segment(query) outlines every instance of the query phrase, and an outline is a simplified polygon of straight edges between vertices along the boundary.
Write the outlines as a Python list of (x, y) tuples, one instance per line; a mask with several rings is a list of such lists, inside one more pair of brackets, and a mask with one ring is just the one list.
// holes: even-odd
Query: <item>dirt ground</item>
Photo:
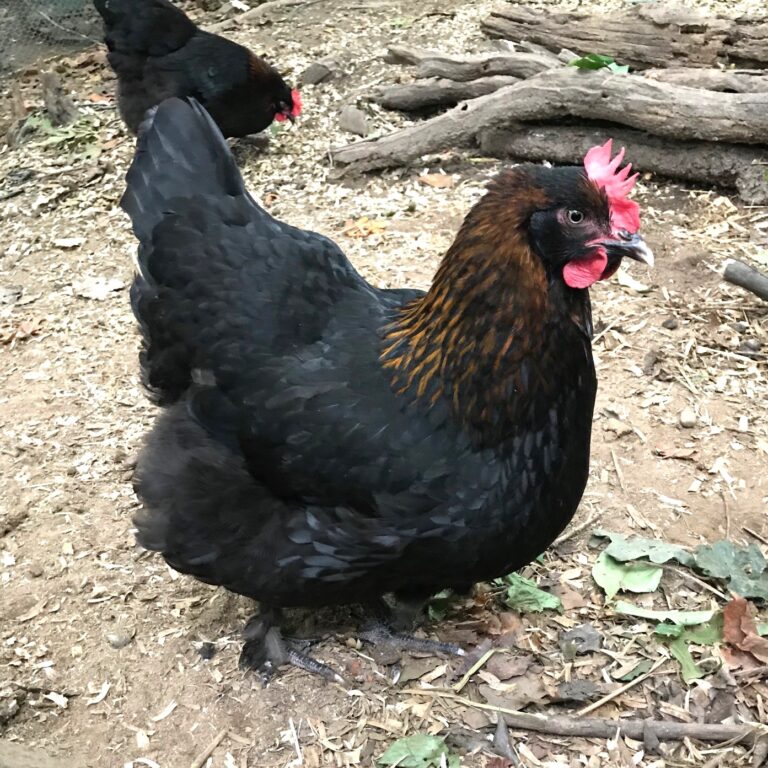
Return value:
[[(0, 151), (0, 331), (6, 342), (0, 352), (0, 736), (45, 748), (80, 766), (367, 766), (397, 737), (420, 729), (444, 735), (458, 722), (478, 730), (492, 721), (405, 695), (408, 683), (391, 684), (393, 666), (349, 639), (349, 616), (323, 616), (307, 630), (324, 638), (314, 653), (355, 680), (356, 690), (346, 691), (290, 669), (263, 689), (253, 675), (238, 671), (239, 635), (251, 604), (177, 574), (135, 545), (130, 521), (138, 506), (130, 485), (130, 461), (155, 413), (140, 390), (137, 372), (138, 338), (127, 295), (135, 243), (118, 203), (133, 144), (114, 113), (113, 84), (97, 50), (61, 61), (58, 71), (84, 111), (92, 116), (101, 154), (95, 159), (73, 158), (39, 142)], [(597, 553), (586, 545), (590, 529), (601, 526), (690, 546), (725, 538), (744, 543), (768, 538), (767, 304), (721, 281), (719, 272), (725, 258), (756, 259), (768, 252), (768, 209), (747, 208), (725, 194), (644, 179), (638, 187), (645, 234), (658, 259), (653, 272), (631, 264), (627, 278), (600, 283), (593, 290), (599, 384), (590, 484), (574, 524), (581, 532), (525, 572), (543, 585), (581, 594), (581, 605), (562, 615), (524, 616), (525, 632), (540, 639), (545, 674), (557, 677), (559, 649), (544, 642), (555, 632), (587, 621), (612, 623), (588, 573)], [(343, 73), (331, 82), (303, 88), (305, 112), (295, 128), (275, 133), (267, 149), (245, 143), (235, 150), (250, 187), (280, 219), (336, 238), (365, 277), (384, 286), (426, 285), (463, 215), (501, 164), (463, 152), (448, 152), (417, 168), (334, 180), (326, 150), (354, 139), (338, 128), (338, 111), (370, 85), (408, 74), (380, 60), (387, 42), (407, 42), (454, 52), (489, 50), (477, 27), (490, 3), (352, 1), (309, 4), (270, 15), (268, 23), (231, 31), (230, 36), (268, 53), (294, 81), (314, 61), (333, 55)], [(604, 741), (518, 735), (522, 765), (623, 765)], [(473, 644), (513, 617), (498, 604), (459, 603), (431, 632)], [(374, 132), (384, 132), (408, 121), (365, 105)], [(439, 671), (439, 658), (399, 661), (415, 680)], [(666, 598), (704, 601), (712, 595), (671, 581)], [(422, 170), (451, 174), (451, 188), (433, 188), (417, 181)], [(28, 104), (36, 106), (35, 72), (17, 78)], [(463, 757), (465, 766), (505, 766), (478, 752)], [(373, 221), (363, 236), (348, 224), (364, 217)], [(194, 761), (218, 735), (208, 763)], [(623, 710), (614, 702), (599, 714), (616, 717)], [(672, 765), (646, 755), (638, 765)], [(3, 82), (3, 104), (9, 105), (11, 82)]]

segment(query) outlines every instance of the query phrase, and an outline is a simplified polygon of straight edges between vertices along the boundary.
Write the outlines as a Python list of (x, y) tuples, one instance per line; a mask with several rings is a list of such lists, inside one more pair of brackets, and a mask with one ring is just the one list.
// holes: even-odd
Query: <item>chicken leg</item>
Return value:
[(277, 672), (278, 667), (287, 664), (318, 675), (331, 682), (345, 684), (345, 680), (329, 666), (294, 648), (289, 641), (284, 639), (278, 625), (280, 614), (279, 609), (261, 607), (260, 613), (250, 619), (244, 630), (244, 642), (240, 657), (239, 664), (241, 669), (252, 669), (259, 673), (264, 683), (268, 682)]
[(457, 644), (432, 640), (413, 636), (409, 631), (423, 614), (426, 600), (421, 597), (405, 597), (398, 595), (393, 609), (381, 598), (371, 605), (373, 615), (359, 635), (360, 639), (374, 645), (385, 645), (400, 650), (449, 655), (463, 656), (467, 653)]

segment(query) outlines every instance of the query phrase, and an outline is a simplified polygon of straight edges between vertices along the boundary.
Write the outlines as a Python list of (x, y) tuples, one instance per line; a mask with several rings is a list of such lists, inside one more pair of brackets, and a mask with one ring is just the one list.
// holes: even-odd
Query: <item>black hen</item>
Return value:
[(274, 68), (246, 48), (222, 37), (202, 31), (180, 10), (166, 0), (94, 0), (94, 4), (104, 21), (108, 60), (118, 79), (118, 102), (121, 115), (131, 132), (136, 133), (148, 109), (171, 97), (193, 97), (205, 106), (225, 136), (240, 137), (264, 130), (275, 120), (294, 119), (301, 111), (300, 95), (288, 86)]
[[(250, 197), (222, 137), (200, 106), (172, 100), (161, 105), (141, 135), (122, 203), (140, 242), (139, 271), (132, 290), (133, 307), (144, 337), (141, 366), (146, 386), (164, 410), (149, 435), (137, 469), (137, 491), (145, 510), (136, 521), (140, 544), (161, 554), (174, 569), (261, 601), (264, 620), (248, 634), (253, 658), (307, 664), (297, 653), (282, 654), (275, 630), (267, 628), (268, 608), (375, 601), (386, 593), (421, 600), (443, 587), (459, 589), (516, 570), (539, 555), (565, 527), (577, 508), (587, 479), (595, 386), (588, 284), (613, 273), (624, 255), (650, 262), (652, 254), (637, 233), (637, 206), (623, 198), (632, 180), (608, 166), (610, 146), (591, 151), (591, 181), (584, 168), (518, 167), (501, 173), (466, 218), (429, 291), (379, 289), (366, 283), (331, 239), (276, 221)], [(269, 629), (272, 642), (258, 646)]]

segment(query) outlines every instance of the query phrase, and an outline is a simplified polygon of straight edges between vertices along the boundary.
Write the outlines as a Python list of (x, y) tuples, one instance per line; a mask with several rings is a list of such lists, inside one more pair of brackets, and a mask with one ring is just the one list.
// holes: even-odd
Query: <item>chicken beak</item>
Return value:
[(652, 251), (643, 238), (637, 233), (632, 234), (623, 230), (618, 233), (617, 239), (608, 239), (600, 241), (600, 245), (604, 247), (609, 258), (619, 258), (628, 257), (652, 267), (654, 266), (654, 256)]

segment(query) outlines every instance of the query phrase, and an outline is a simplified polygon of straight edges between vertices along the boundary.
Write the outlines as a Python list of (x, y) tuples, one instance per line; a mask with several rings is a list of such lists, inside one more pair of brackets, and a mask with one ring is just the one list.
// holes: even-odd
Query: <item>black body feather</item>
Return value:
[[(462, 304), (461, 284), (446, 300), (467, 323), (452, 360), (430, 379), (413, 373), (431, 354), (415, 354), (415, 336), (396, 335), (405, 308), (424, 298), (422, 291), (377, 289), (365, 282), (332, 240), (276, 221), (249, 196), (222, 137), (201, 107), (172, 99), (159, 108), (142, 131), (122, 203), (138, 236), (140, 271), (132, 290), (133, 308), (143, 331), (142, 374), (153, 396), (165, 409), (149, 436), (137, 467), (136, 488), (145, 510), (136, 520), (141, 544), (162, 554), (173, 568), (270, 604), (309, 606), (367, 600), (389, 592), (427, 595), (445, 587), (461, 588), (515, 570), (538, 556), (564, 528), (577, 508), (587, 479), (591, 425), (596, 384), (588, 334), (589, 301), (587, 291), (567, 292), (540, 269), (544, 283), (535, 339), (510, 345), (493, 302), (513, 302), (505, 311), (525, 313), (527, 305), (502, 292), (481, 306)], [(478, 236), (478, 254), (496, 247)]]

